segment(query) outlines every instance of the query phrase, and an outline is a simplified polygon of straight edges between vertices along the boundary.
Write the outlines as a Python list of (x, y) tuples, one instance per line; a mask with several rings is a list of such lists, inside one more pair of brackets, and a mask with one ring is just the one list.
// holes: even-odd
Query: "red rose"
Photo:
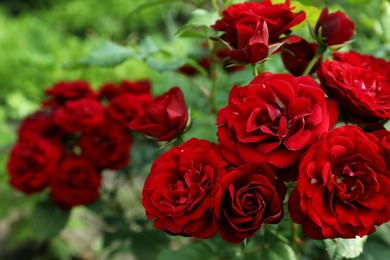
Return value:
[(390, 84), (384, 76), (366, 69), (363, 67), (353, 66), (347, 63), (338, 61), (331, 61), (327, 60), (316, 72), (321, 82), (322, 86), (326, 91), (330, 98), (334, 98), (350, 120), (367, 125), (370, 125), (386, 119), (390, 118)]
[(219, 188), (220, 182), (225, 173), (225, 163), (219, 153), (215, 150), (215, 146), (207, 141), (193, 138), (182, 144), (173, 148), (155, 160), (151, 168), (150, 174), (146, 180), (142, 193), (142, 203), (145, 209), (148, 219), (155, 219), (154, 224), (156, 228), (163, 230), (168, 233), (186, 236), (192, 236), (200, 238), (208, 238), (213, 236), (216, 232), (216, 227), (213, 221), (213, 214), (212, 209), (215, 196)]
[(217, 117), (218, 131), (218, 137), (222, 153), (229, 162), (236, 165), (248, 162), (266, 162), (278, 168), (286, 168), (296, 163), (305, 149), (311, 146), (320, 134), (328, 131), (336, 123), (338, 112), (335, 103), (326, 99), (324, 93), (316, 82), (309, 76), (295, 78), (289, 74), (282, 74), (262, 73), (253, 80), (249, 85), (242, 87), (234, 86), (230, 93), (228, 106), (220, 110)]
[(141, 114), (143, 113), (143, 108), (144, 104), (153, 99), (149, 93), (137, 95), (126, 93), (111, 99), (109, 104), (106, 110), (107, 117), (116, 122), (122, 125), (123, 127), (128, 128), (131, 121)]
[(366, 69), (371, 71), (376, 72), (381, 75), (386, 77), (388, 82), (389, 80), (390, 82), (390, 63), (387, 62), (383, 59), (371, 56), (371, 55), (360, 54), (356, 52), (352, 51), (348, 51), (350, 52), (334, 52), (332, 57), (336, 60), (348, 63), (351, 65), (365, 68)]
[[(301, 41), (294, 43), (289, 43), (282, 46), (281, 55), (283, 63), (286, 68), (289, 72), (295, 76), (301, 76), (304, 72), (306, 68), (315, 55), (318, 47), (316, 43), (309, 43), (301, 38)], [(310, 74), (316, 70), (320, 63), (320, 58), (318, 60), (311, 70)]]
[(361, 237), (375, 231), (375, 225), (380, 225), (390, 220), (390, 173), (386, 166), (385, 159), (377, 138), (373, 135), (362, 131), (359, 127), (347, 125), (329, 132), (303, 155), (299, 165), (299, 176), (297, 184), (292, 193), (289, 200), (289, 210), (292, 220), (297, 223), (301, 223), (303, 231), (307, 236), (314, 239), (337, 238), (353, 238), (357, 235)]
[(50, 175), (54, 173), (56, 164), (60, 158), (62, 150), (63, 149), (59, 146), (46, 140), (47, 139), (36, 137), (30, 139), (26, 138), (20, 140), (13, 148), (10, 155), (7, 166), (8, 172), (10, 177), (9, 182), (15, 188), (27, 194), (29, 194), (43, 190), (47, 185)]
[(99, 101), (92, 99), (81, 99), (77, 100), (71, 101), (66, 102), (64, 106), (58, 108), (54, 111), (53, 118), (53, 122), (64, 130), (70, 133), (74, 133), (81, 130), (95, 126), (103, 120), (104, 116), (104, 108)]
[(88, 82), (77, 80), (79, 81), (63, 82), (59, 82), (50, 88), (46, 90), (46, 93), (49, 97), (49, 99), (43, 102), (43, 104), (49, 106), (53, 107), (62, 106), (68, 101), (80, 99), (85, 98), (89, 98), (93, 99), (97, 98), (97, 94), (92, 90)]
[(61, 139), (64, 133), (58, 126), (54, 124), (52, 118), (53, 112), (49, 111), (40, 110), (26, 117), (22, 122), (20, 127), (18, 131), (19, 139), (30, 138), (34, 138), (34, 136), (38, 136), (42, 137), (46, 139)]
[(241, 243), (244, 239), (252, 237), (265, 223), (278, 223), (283, 217), (283, 202), (287, 189), (283, 183), (275, 178), (274, 174), (271, 168), (263, 163), (252, 163), (240, 166), (240, 167), (231, 169), (223, 178), (215, 200), (215, 221), (218, 227), (218, 231), (222, 239), (231, 243)]
[(354, 25), (353, 21), (349, 19), (345, 13), (338, 11), (334, 13), (329, 13), (328, 8), (324, 8), (322, 11), (320, 16), (316, 24), (315, 29), (315, 33), (317, 37), (321, 37), (321, 39), (327, 46), (338, 45), (343, 43), (351, 39), (354, 33)]
[(100, 169), (118, 169), (123, 168), (128, 165), (130, 158), (131, 135), (129, 131), (117, 124), (109, 120), (104, 120), (99, 124), (92, 128), (84, 131), (78, 141), (78, 144), (81, 149), (83, 157), (88, 159), (94, 162), (96, 167)]
[(288, 0), (282, 4), (274, 4), (269, 0), (265, 0), (260, 2), (241, 3), (229, 6), (230, 7), (222, 12), (223, 18), (215, 23), (212, 27), (217, 30), (227, 32), (230, 26), (234, 25), (240, 20), (249, 16), (254, 16), (259, 19), (264, 20), (267, 24), (269, 35), (269, 42), (272, 43), (280, 42), (280, 37), (283, 33), (286, 35), (290, 33), (290, 28), (297, 25), (305, 20), (306, 14), (302, 11), (298, 13), (291, 12), (294, 8), (290, 6), (290, 1)]
[(74, 155), (68, 155), (57, 165), (55, 173), (50, 177), (49, 184), (51, 188), (51, 199), (63, 208), (70, 208), (74, 206), (86, 204), (93, 202), (99, 197), (99, 190), (101, 182), (101, 175), (96, 170), (92, 162), (81, 157), (78, 157)]
[(145, 94), (150, 96), (151, 84), (149, 80), (144, 80), (134, 81), (124, 80), (119, 83), (121, 84), (111, 83), (106, 83), (100, 87), (99, 96), (101, 98), (105, 98), (109, 100), (123, 94), (143, 95)]
[(380, 140), (380, 145), (382, 148), (384, 152), (385, 156), (386, 159), (387, 157), (386, 163), (390, 164), (390, 132), (387, 130), (379, 130), (372, 133)]
[(148, 136), (156, 138), (159, 141), (169, 141), (176, 137), (185, 129), (188, 119), (188, 113), (183, 94), (179, 87), (172, 87), (169, 91), (162, 95), (145, 104), (143, 114), (135, 118), (130, 124), (130, 129), (137, 131)]

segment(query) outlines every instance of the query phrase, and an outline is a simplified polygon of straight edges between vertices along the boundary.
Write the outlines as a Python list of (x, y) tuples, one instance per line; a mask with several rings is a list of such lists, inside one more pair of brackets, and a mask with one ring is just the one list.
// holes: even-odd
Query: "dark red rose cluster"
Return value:
[[(70, 208), (78, 205), (91, 203), (99, 197), (99, 191), (101, 184), (101, 172), (105, 169), (117, 170), (126, 167), (130, 161), (130, 150), (132, 143), (132, 137), (130, 131), (130, 124), (134, 119), (137, 130), (157, 139), (167, 141), (174, 138), (185, 128), (188, 118), (188, 114), (182, 93), (179, 88), (175, 88), (154, 100), (151, 95), (151, 86), (149, 81), (129, 81), (125, 80), (118, 84), (110, 83), (104, 84), (96, 93), (86, 81), (59, 82), (46, 91), (47, 97), (38, 111), (28, 117), (23, 121), (19, 130), (19, 140), (12, 150), (8, 162), (9, 182), (15, 188), (27, 194), (38, 193), (49, 186), (52, 200), (63, 208)], [(157, 101), (158, 107), (153, 106)]]
[[(284, 216), (283, 205), (287, 191), (285, 181), (296, 183), (288, 197), (288, 208), (291, 219), (302, 226), (303, 233), (308, 237), (314, 239), (363, 237), (374, 232), (378, 226), (390, 220), (390, 132), (384, 129), (383, 125), (390, 117), (390, 62), (381, 59), (351, 51), (346, 53), (333, 52), (333, 60), (321, 61), (326, 50), (334, 51), (348, 42), (354, 34), (354, 23), (342, 12), (329, 13), (327, 8), (323, 9), (312, 33), (316, 43), (312, 43), (291, 35), (291, 28), (306, 19), (303, 12), (294, 13), (289, 0), (282, 4), (273, 4), (269, 1), (249, 2), (232, 5), (222, 12), (222, 18), (211, 27), (223, 33), (219, 39), (229, 47), (225, 52), (231, 59), (243, 64), (263, 62), (274, 50), (274, 46), (283, 44), (281, 54), (284, 65), (291, 74), (263, 72), (246, 85), (231, 87), (227, 104), (216, 113), (218, 144), (193, 138), (169, 150), (155, 160), (142, 192), (142, 201), (148, 218), (154, 221), (155, 227), (173, 235), (191, 236), (199, 238), (209, 238), (218, 233), (222, 239), (231, 243), (239, 243), (253, 236), (266, 224), (278, 224)], [(144, 124), (157, 115), (149, 108), (150, 112), (145, 113), (145, 118), (133, 121), (131, 125)], [(334, 128), (341, 114), (340, 122), (350, 121), (359, 125), (345, 125)], [(169, 99), (162, 98), (151, 107), (165, 106)], [(310, 76), (300, 76), (316, 72), (320, 83)], [(138, 127), (145, 131), (154, 129), (150, 127)]]
[(264, 163), (252, 163), (237, 167), (229, 167), (228, 163), (223, 159), (218, 146), (205, 140), (200, 140), (193, 138), (186, 142), (171, 149), (155, 160), (142, 192), (142, 202), (148, 218), (154, 220), (154, 226), (172, 235), (193, 236), (199, 238), (210, 238), (218, 232), (223, 239), (232, 243), (240, 243), (245, 239), (251, 237), (266, 223), (278, 223), (283, 217), (283, 202), (286, 191), (284, 183), (276, 179), (273, 170)]

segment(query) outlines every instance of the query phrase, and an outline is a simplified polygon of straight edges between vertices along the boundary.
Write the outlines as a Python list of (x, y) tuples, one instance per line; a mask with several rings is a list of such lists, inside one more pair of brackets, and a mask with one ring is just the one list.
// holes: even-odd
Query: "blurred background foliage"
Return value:
[[(151, 161), (156, 154), (156, 145), (137, 137), (131, 165), (120, 174), (105, 176), (106, 189), (113, 192), (102, 199), (115, 201), (110, 209), (98, 202), (88, 208), (80, 207), (73, 210), (65, 230), (54, 239), (41, 241), (31, 228), (30, 217), (35, 203), (48, 195), (42, 194), (27, 197), (11, 189), (8, 185), (6, 166), (9, 151), (16, 140), (16, 131), (21, 120), (36, 109), (44, 96), (44, 89), (61, 80), (85, 79), (97, 89), (103, 82), (147, 78), (152, 80), (154, 94), (161, 94), (173, 86), (181, 86), (195, 121), (195, 125), (185, 138), (196, 137), (216, 141), (215, 117), (207, 111), (207, 101), (194, 86), (195, 82), (172, 70), (187, 62), (201, 44), (201, 40), (188, 37), (179, 37), (175, 34), (191, 17), (193, 11), (198, 8), (212, 9), (211, 1), (197, 0), (180, 1), (170, 0), (113, 0), (109, 1), (89, 0), (0, 0), (0, 259), (133, 259), (153, 259), (157, 247), (166, 248), (168, 243), (177, 248), (186, 241), (175, 237), (170, 240), (160, 231), (151, 230), (140, 233), (138, 227), (148, 225), (140, 201), (140, 192)], [(356, 34), (349, 48), (390, 60), (390, 3), (386, 0), (345, 0), (339, 1), (301, 0), (302, 4), (321, 8), (328, 5), (331, 10), (343, 9), (356, 23)], [(108, 39), (136, 53), (118, 66), (110, 67), (83, 66), (82, 61), (95, 49), (104, 44)], [(220, 73), (217, 81), (227, 90), (234, 84), (245, 84), (251, 79), (251, 69), (232, 74)], [(370, 259), (377, 259), (379, 249), (390, 257), (389, 249), (390, 242), (388, 238), (374, 245), (369, 253)], [(276, 57), (265, 65), (265, 70), (285, 72), (279, 59)], [(227, 93), (218, 95), (220, 107), (227, 103)], [(170, 258), (170, 251), (160, 254), (160, 259)], [(375, 236), (386, 236), (388, 229)], [(221, 5), (237, 1), (218, 1)], [(206, 84), (200, 76), (197, 81)], [(323, 249), (314, 253), (320, 256)], [(101, 218), (101, 211), (108, 213)], [(308, 31), (302, 27), (297, 30)]]

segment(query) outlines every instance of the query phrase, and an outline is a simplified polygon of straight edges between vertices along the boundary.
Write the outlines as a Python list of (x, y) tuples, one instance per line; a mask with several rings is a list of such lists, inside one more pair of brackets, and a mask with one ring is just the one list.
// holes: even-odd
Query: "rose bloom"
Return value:
[(378, 58), (370, 55), (362, 54), (358, 53), (354, 51), (350, 51), (348, 52), (334, 52), (333, 54), (333, 58), (338, 61), (345, 62), (351, 65), (365, 68), (366, 69), (371, 71), (376, 72), (381, 75), (386, 77), (388, 82), (390, 82), (390, 63), (385, 61), (384, 59)]
[(121, 125), (126, 128), (128, 128), (130, 123), (138, 116), (142, 114), (144, 110), (143, 106), (148, 102), (152, 100), (150, 93), (141, 94), (137, 95), (128, 93), (125, 93), (110, 99), (109, 103), (105, 110), (107, 117)]
[(50, 196), (53, 202), (66, 209), (79, 205), (83, 205), (91, 203), (99, 197), (99, 191), (101, 183), (101, 175), (97, 172), (96, 168), (92, 162), (84, 158), (73, 155), (68, 155), (57, 165), (55, 173), (50, 177), (49, 183), (51, 190)]
[(33, 136), (37, 136), (42, 137), (48, 139), (53, 139), (60, 140), (63, 136), (65, 134), (58, 126), (54, 124), (52, 117), (53, 113), (50, 109), (49, 111), (43, 110), (39, 110), (34, 113), (26, 117), (22, 122), (19, 128), (18, 133), (19, 139), (29, 138), (33, 138)]
[(206, 238), (212, 237), (216, 233), (217, 229), (213, 221), (213, 213), (212, 209), (215, 196), (219, 188), (220, 182), (225, 173), (226, 162), (223, 161), (222, 157), (216, 149), (215, 145), (205, 140), (200, 140), (193, 138), (184, 143), (171, 149), (163, 154), (155, 160), (151, 168), (150, 174), (146, 180), (142, 193), (142, 203), (145, 209), (148, 219), (154, 219), (154, 226), (170, 234)]
[(372, 134), (363, 132), (358, 126), (345, 125), (326, 134), (303, 155), (299, 165), (299, 176), (297, 184), (290, 196), (289, 203), (289, 211), (293, 221), (302, 225), (303, 232), (309, 237), (314, 239), (337, 238), (354, 238), (358, 236), (362, 237), (375, 231), (375, 227), (390, 220), (390, 173), (386, 166), (384, 155), (378, 139)]
[[(292, 75), (297, 76), (301, 76), (312, 59), (315, 55), (318, 47), (316, 43), (310, 43), (302, 39), (301, 41), (294, 43), (288, 43), (283, 45), (281, 51), (281, 55), (283, 63), (285, 67)], [(316, 63), (311, 70), (310, 74), (314, 72), (320, 64), (320, 59), (318, 59)]]
[(104, 117), (104, 108), (100, 102), (96, 100), (92, 99), (80, 99), (78, 100), (70, 101), (66, 102), (64, 106), (58, 108), (54, 111), (53, 118), (53, 122), (60, 127), (65, 131), (69, 133), (74, 133), (81, 130), (88, 128), (93, 127), (100, 123)]
[(10, 177), (9, 182), (11, 186), (27, 194), (31, 194), (43, 190), (47, 185), (49, 178), (56, 170), (56, 164), (60, 158), (62, 151), (62, 147), (43, 138), (39, 138), (38, 136), (34, 136), (34, 138), (24, 138), (18, 141), (11, 151), (7, 166), (9, 177)]
[(222, 239), (231, 243), (241, 243), (244, 239), (252, 237), (265, 223), (277, 224), (283, 217), (283, 202), (287, 189), (283, 182), (276, 179), (274, 173), (270, 167), (264, 163), (249, 163), (229, 170), (223, 178), (215, 200), (215, 221), (218, 227), (218, 231)]
[(337, 120), (338, 112), (336, 104), (331, 100), (326, 99), (324, 93), (318, 84), (309, 76), (295, 78), (289, 74), (262, 73), (253, 80), (249, 85), (242, 87), (234, 86), (230, 93), (228, 106), (220, 110), (217, 115), (218, 137), (222, 153), (227, 161), (235, 165), (251, 162), (266, 162), (278, 168), (286, 168), (296, 163), (305, 149), (314, 144), (319, 135), (330, 130)]
[(315, 35), (321, 37), (322, 41), (328, 46), (330, 46), (342, 44), (351, 39), (354, 33), (354, 24), (352, 20), (350, 20), (346, 14), (340, 11), (333, 13), (329, 13), (328, 8), (324, 8), (322, 11), (320, 16), (315, 26)]
[(97, 94), (93, 91), (88, 82), (79, 80), (75, 81), (66, 82), (62, 81), (57, 83), (53, 86), (45, 91), (49, 99), (43, 102), (43, 105), (53, 107), (63, 106), (67, 101), (75, 100), (84, 98), (97, 99)]
[(102, 100), (104, 98), (109, 100), (123, 94), (143, 95), (145, 94), (150, 96), (151, 86), (151, 84), (149, 80), (142, 80), (134, 81), (126, 80), (122, 80), (119, 84), (115, 83), (111, 83), (111, 82), (103, 84), (100, 88), (99, 92), (99, 96)]
[(217, 30), (225, 32), (227, 34), (231, 27), (237, 23), (242, 19), (248, 18), (248, 15), (257, 17), (259, 19), (264, 20), (267, 24), (269, 35), (269, 42), (272, 43), (279, 42), (282, 34), (288, 35), (292, 27), (297, 25), (304, 21), (307, 15), (303, 11), (296, 13), (291, 12), (295, 8), (290, 6), (290, 1), (288, 0), (282, 4), (272, 4), (271, 0), (265, 0), (261, 2), (249, 2), (241, 3), (229, 6), (222, 14), (223, 18), (215, 23), (212, 27)]
[(188, 110), (182, 93), (179, 87), (174, 87), (162, 95), (157, 97), (151, 101), (147, 102), (144, 106), (144, 113), (135, 118), (130, 124), (130, 129), (137, 131), (147, 136), (155, 138), (158, 141), (168, 141), (173, 139), (179, 135), (185, 128), (188, 120)]
[(380, 140), (380, 145), (384, 152), (385, 158), (387, 159), (386, 162), (388, 165), (389, 170), (390, 168), (390, 133), (388, 130), (382, 129), (384, 130), (378, 130), (372, 133)]
[(371, 125), (390, 118), (390, 84), (385, 77), (360, 66), (353, 66), (347, 63), (338, 61), (327, 61), (318, 68), (317, 73), (322, 85), (329, 97), (335, 99), (348, 118), (352, 121), (366, 125)]
[(92, 128), (83, 131), (80, 138), (77, 143), (81, 149), (82, 156), (94, 162), (99, 169), (120, 169), (126, 167), (130, 160), (130, 148), (132, 141), (130, 132), (125, 128), (109, 120), (103, 120), (101, 123)]
[[(225, 32), (220, 38), (229, 44), (232, 49), (229, 54), (231, 58), (239, 62), (248, 63), (255, 63), (263, 60), (269, 55), (269, 44), (278, 43), (285, 40), (280, 39), (281, 34), (290, 34), (290, 28), (302, 22), (305, 18), (305, 13), (301, 12), (296, 14), (292, 12), (290, 5), (290, 1), (287, 1), (283, 4), (279, 4), (273, 5), (271, 1), (267, 0), (262, 2), (241, 3), (229, 6), (222, 14), (223, 18), (219, 20), (212, 26), (215, 30)], [(294, 41), (298, 37), (293, 37), (288, 40)]]

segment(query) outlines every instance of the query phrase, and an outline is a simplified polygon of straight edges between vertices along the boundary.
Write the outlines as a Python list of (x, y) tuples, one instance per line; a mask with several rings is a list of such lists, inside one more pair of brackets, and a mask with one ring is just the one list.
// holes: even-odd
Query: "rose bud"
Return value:
[[(288, 43), (283, 45), (281, 53), (282, 60), (285, 67), (292, 75), (297, 76), (301, 76), (304, 72), (306, 68), (315, 55), (318, 47), (316, 43), (309, 43), (301, 38), (301, 41), (294, 43)], [(309, 74), (313, 73), (320, 64), (320, 59), (318, 59), (315, 65), (311, 69)]]
[(57, 165), (55, 173), (50, 177), (49, 183), (51, 190), (51, 200), (66, 209), (79, 205), (89, 204), (96, 200), (99, 196), (99, 192), (101, 181), (101, 175), (97, 172), (96, 168), (92, 162), (84, 158), (73, 155), (68, 155)]
[(188, 110), (182, 93), (179, 87), (173, 87), (166, 93), (148, 102), (144, 106), (144, 113), (135, 118), (130, 124), (130, 129), (137, 131), (147, 136), (156, 138), (157, 141), (168, 141), (173, 139), (179, 135), (185, 129), (188, 119)]
[(288, 204), (290, 215), (293, 221), (302, 225), (303, 233), (313, 239), (338, 238), (354, 238), (358, 236), (362, 237), (372, 233), (376, 230), (375, 226), (378, 226), (390, 220), (390, 179), (389, 170), (386, 166), (387, 159), (384, 155), (380, 142), (373, 134), (363, 132), (358, 126), (346, 125), (329, 132), (304, 153), (299, 164), (299, 175), (297, 185), (291, 193)]
[(342, 44), (351, 39), (354, 33), (354, 22), (348, 18), (346, 14), (340, 11), (333, 13), (329, 13), (328, 8), (324, 8), (322, 11), (320, 16), (316, 24), (315, 29), (315, 35), (320, 38), (320, 41), (328, 46), (338, 45)]

